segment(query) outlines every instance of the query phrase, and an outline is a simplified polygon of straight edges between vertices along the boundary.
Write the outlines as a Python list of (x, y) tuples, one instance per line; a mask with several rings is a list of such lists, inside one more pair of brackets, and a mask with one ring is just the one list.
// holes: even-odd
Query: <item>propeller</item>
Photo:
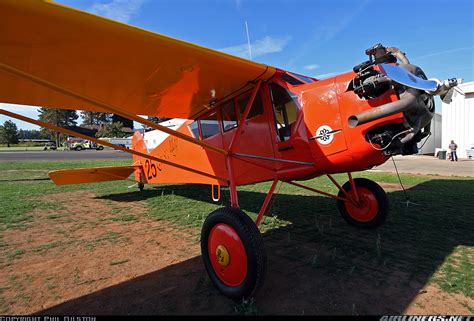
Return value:
[(407, 70), (396, 65), (388, 64), (379, 64), (380, 70), (382, 74), (389, 78), (393, 81), (404, 86), (409, 87), (416, 89), (425, 91), (432, 95), (440, 95), (442, 100), (449, 94), (448, 99), (451, 99), (452, 93), (458, 83), (457, 78), (452, 78), (445, 80), (441, 81), (437, 79), (433, 78), (429, 79), (424, 79), (417, 76)]

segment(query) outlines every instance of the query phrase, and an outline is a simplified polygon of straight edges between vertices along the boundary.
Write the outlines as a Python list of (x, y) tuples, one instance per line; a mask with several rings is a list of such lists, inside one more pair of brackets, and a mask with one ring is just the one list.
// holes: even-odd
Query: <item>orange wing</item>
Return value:
[[(0, 5), (0, 102), (32, 105), (56, 108), (105, 111), (99, 107), (59, 91), (58, 87), (88, 97), (130, 114), (192, 119), (197, 115), (235, 91), (249, 85), (249, 80), (268, 79), (276, 72), (274, 68), (191, 44), (50, 2), (35, 0), (1, 0)], [(46, 86), (25, 78), (25, 74), (45, 81), (54, 86)]]

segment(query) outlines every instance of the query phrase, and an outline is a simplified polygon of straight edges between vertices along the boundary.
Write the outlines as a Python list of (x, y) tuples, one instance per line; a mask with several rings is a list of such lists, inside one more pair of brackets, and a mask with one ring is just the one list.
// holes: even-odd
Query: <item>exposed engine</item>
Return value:
[(387, 48), (378, 44), (366, 50), (369, 60), (354, 67), (354, 71), (357, 75), (348, 86), (348, 90), (354, 91), (360, 98), (369, 100), (380, 96), (390, 90), (394, 90), (400, 100), (376, 107), (358, 114), (350, 116), (348, 120), (349, 126), (354, 127), (378, 119), (402, 112), (404, 116), (404, 124), (392, 124), (380, 126), (372, 129), (366, 133), (366, 140), (386, 155), (395, 155), (399, 154), (406, 155), (418, 153), (417, 143), (431, 134), (430, 130), (431, 120), (435, 112), (434, 95), (444, 96), (450, 88), (458, 84), (456, 79), (450, 79), (443, 82), (435, 79), (428, 79), (422, 69), (411, 64), (403, 52), (396, 48)]

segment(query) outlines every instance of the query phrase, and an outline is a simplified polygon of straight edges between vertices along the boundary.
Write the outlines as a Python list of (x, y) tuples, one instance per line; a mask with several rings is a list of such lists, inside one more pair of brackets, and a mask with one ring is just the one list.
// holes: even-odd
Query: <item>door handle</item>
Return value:
[(294, 149), (294, 146), (292, 145), (287, 145), (289, 146), (281, 147), (277, 150), (280, 151), (280, 152)]

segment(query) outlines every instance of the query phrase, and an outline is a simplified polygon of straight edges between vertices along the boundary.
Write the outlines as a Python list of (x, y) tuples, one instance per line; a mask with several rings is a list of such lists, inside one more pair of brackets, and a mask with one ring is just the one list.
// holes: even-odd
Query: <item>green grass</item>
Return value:
[(436, 283), (440, 288), (447, 292), (462, 293), (474, 300), (474, 270), (473, 266), (474, 258), (474, 252), (471, 248), (464, 246), (458, 246), (453, 252), (453, 254), (448, 257), (439, 270), (440, 273), (432, 278), (432, 282)]
[(112, 244), (123, 243), (128, 241), (128, 238), (118, 233), (114, 232), (108, 232), (90, 241), (85, 241), (84, 245), (89, 251), (93, 251), (96, 247), (106, 243)]
[[(334, 200), (287, 184), (278, 184), (271, 208), (261, 223), (267, 253), (278, 253), (279, 257), (310, 268), (316, 273), (323, 273), (340, 277), (343, 281), (373, 273), (380, 273), (382, 281), (385, 272), (400, 269), (423, 283), (432, 282), (448, 293), (461, 293), (473, 299), (474, 269), (474, 231), (472, 221), (472, 196), (474, 192), (474, 180), (469, 178), (411, 175), (401, 175), (404, 186), (415, 186), (407, 191), (410, 200), (416, 204), (406, 206), (404, 192), (387, 190), (390, 203), (390, 214), (385, 224), (377, 230), (359, 230), (345, 224), (338, 214)], [(222, 188), (222, 199), (215, 203), (211, 201), (211, 190), (209, 186), (197, 185), (148, 185), (143, 192), (127, 188), (131, 183), (127, 181), (120, 181), (57, 187), (47, 179), (47, 172), (54, 169), (130, 165), (128, 160), (106, 161), (16, 162), (0, 163), (0, 251), (11, 260), (27, 255), (30, 250), (37, 253), (44, 253), (50, 249), (69, 245), (53, 242), (22, 252), (2, 242), (2, 231), (8, 229), (28, 229), (35, 221), (34, 210), (38, 208), (51, 210), (47, 218), (52, 224), (63, 217), (53, 212), (63, 206), (43, 199), (45, 195), (82, 190), (90, 190), (100, 199), (113, 203), (143, 201), (148, 211), (142, 214), (152, 219), (173, 222), (177, 228), (191, 228), (197, 237), (207, 214), (218, 208), (229, 204), (228, 189)], [(239, 187), (239, 199), (241, 207), (250, 217), (255, 218), (270, 186), (269, 182)], [(90, 250), (106, 242), (116, 244), (127, 241), (121, 234), (111, 232), (82, 244)], [(354, 173), (354, 177), (365, 177), (380, 183), (399, 184), (396, 174), (373, 172)], [(309, 186), (337, 194), (337, 189), (325, 176), (303, 183)], [(141, 218), (135, 214), (130, 214), (112, 206), (114, 216), (111, 220), (131, 224)], [(244, 314), (258, 312), (257, 308), (247, 304), (236, 307), (236, 312)], [(347, 175), (334, 175), (341, 184), (347, 180)], [(121, 261), (112, 261), (111, 265), (126, 263)], [(2, 307), (0, 296), (0, 312)]]
[(39, 201), (38, 198), (50, 194), (80, 190), (85, 189), (91, 189), (100, 193), (108, 193), (119, 190), (130, 182), (120, 182), (116, 184), (109, 182), (98, 184), (71, 185), (58, 187), (48, 179), (47, 172), (52, 170), (98, 166), (128, 165), (130, 161), (71, 161), (49, 162), (16, 162), (0, 163), (0, 191), (1, 195), (0, 210), (0, 230), (3, 228), (13, 228), (24, 229), (33, 219), (31, 213), (35, 208), (50, 209), (58, 208), (62, 205), (44, 201)]
[(9, 259), (11, 260), (15, 259), (20, 258), (26, 253), (25, 250), (21, 249), (19, 249), (12, 252), (9, 252), (6, 254)]
[(0, 148), (0, 152), (7, 152), (26, 151), (42, 151), (44, 147), (45, 146), (10, 146), (12, 147), (1, 146)]

